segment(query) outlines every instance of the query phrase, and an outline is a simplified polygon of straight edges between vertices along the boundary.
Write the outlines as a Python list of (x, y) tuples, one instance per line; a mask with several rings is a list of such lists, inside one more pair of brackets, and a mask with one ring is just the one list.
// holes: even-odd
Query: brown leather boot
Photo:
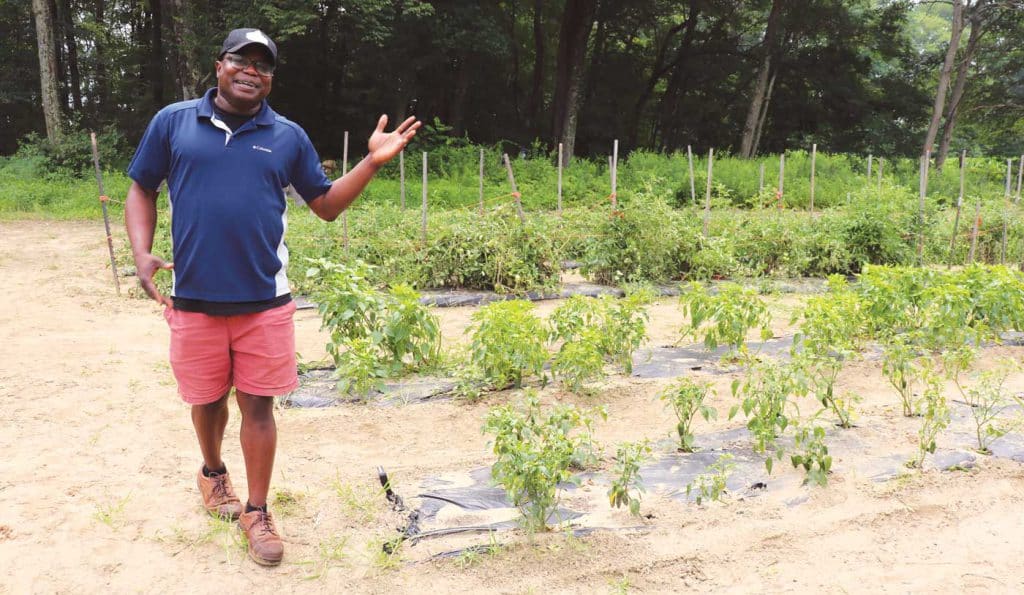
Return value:
[(243, 511), (243, 507), (235, 493), (228, 473), (218, 474), (207, 478), (203, 473), (201, 467), (197, 475), (197, 484), (203, 500), (203, 505), (211, 515), (233, 520), (237, 519)]
[(281, 562), (283, 555), (283, 543), (274, 524), (271, 513), (260, 510), (242, 513), (239, 518), (240, 526), (245, 533), (248, 541), (248, 552), (250, 557), (259, 564), (267, 566), (275, 566)]

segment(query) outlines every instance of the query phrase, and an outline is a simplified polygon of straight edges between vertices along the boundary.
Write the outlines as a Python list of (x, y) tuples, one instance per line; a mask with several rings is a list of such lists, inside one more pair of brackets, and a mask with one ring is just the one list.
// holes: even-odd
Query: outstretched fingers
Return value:
[(416, 118), (415, 116), (410, 116), (397, 126), (395, 131), (399, 133), (404, 133), (410, 128), (417, 128), (422, 124)]

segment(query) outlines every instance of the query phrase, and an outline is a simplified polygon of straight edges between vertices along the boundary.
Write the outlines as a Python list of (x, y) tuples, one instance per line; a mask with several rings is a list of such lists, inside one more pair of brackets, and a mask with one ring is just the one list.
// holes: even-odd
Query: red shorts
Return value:
[(265, 396), (278, 396), (286, 394), (298, 387), (293, 316), (296, 307), (293, 301), (282, 306), (258, 313), (232, 316), (216, 316), (165, 308), (164, 315), (170, 328), (170, 361), (182, 399), (188, 404), (199, 405), (215, 402), (233, 387), (250, 395)]

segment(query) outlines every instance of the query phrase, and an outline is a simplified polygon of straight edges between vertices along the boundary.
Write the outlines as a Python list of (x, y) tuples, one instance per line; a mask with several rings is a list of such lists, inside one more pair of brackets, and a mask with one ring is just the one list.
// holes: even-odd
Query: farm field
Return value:
[[(377, 482), (377, 465), (387, 469), (395, 490), (411, 508), (422, 504), (415, 496), (442, 478), (457, 484), (495, 460), (481, 427), (490, 408), (520, 400), (516, 391), (488, 393), (478, 402), (443, 400), (393, 407), (349, 403), (325, 409), (283, 409), (278, 412), (279, 446), (271, 499), (286, 541), (286, 561), (277, 569), (263, 570), (247, 560), (236, 529), (203, 515), (193, 478), (199, 459), (186, 407), (178, 398), (167, 362), (167, 328), (155, 303), (112, 294), (102, 222), (0, 221), (0, 265), (9, 281), (0, 298), (0, 449), (0, 592), (136, 591), (261, 592), (663, 592), (678, 591), (907, 592), (1017, 591), (1023, 588), (1024, 516), (1019, 512), (1024, 466), (1010, 458), (975, 454), (969, 436), (939, 434), (938, 453), (960, 461), (952, 471), (937, 470), (928, 456), (923, 470), (906, 469), (885, 478), (890, 458), (909, 459), (917, 449), (919, 419), (902, 417), (900, 401), (876, 356), (846, 364), (836, 387), (862, 396), (853, 429), (827, 429), (834, 468), (826, 487), (803, 486), (787, 457), (777, 463), (765, 489), (733, 489), (720, 501), (698, 505), (650, 484), (640, 503), (641, 518), (609, 506), (600, 475), (564, 495), (564, 506), (582, 513), (575, 524), (596, 530), (576, 536), (559, 530), (529, 536), (517, 530), (426, 539), (385, 556), (382, 547), (408, 519), (388, 507)], [(676, 419), (656, 396), (675, 378), (638, 378), (612, 373), (587, 397), (567, 392), (554, 383), (538, 391), (544, 404), (607, 405), (608, 419), (594, 422), (594, 439), (605, 448), (599, 470), (607, 476), (617, 442), (651, 439), (655, 458), (673, 457)], [(693, 375), (713, 382), (717, 421), (695, 420), (696, 440), (740, 429), (736, 443), (747, 442), (743, 414), (729, 421), (730, 385), (739, 371), (703, 369)], [(647, 348), (674, 344), (684, 321), (676, 298), (662, 298), (651, 305)], [(314, 309), (297, 313), (298, 350), (306, 361), (324, 358), (327, 336)], [(436, 309), (446, 345), (464, 343), (474, 308)], [(803, 296), (770, 296), (773, 336), (792, 336), (789, 320)], [(238, 415), (231, 416), (224, 453), (237, 487), (246, 485), (237, 441)], [(1020, 362), (1024, 348), (1012, 344), (984, 349), (975, 367), (990, 370), (1003, 355)], [(435, 522), (457, 526), (508, 518), (441, 509)], [(1013, 394), (1024, 392), (1024, 373), (1010, 374), (1004, 389)], [(563, 302), (550, 300), (536, 308), (545, 317)], [(485, 547), (441, 557), (472, 545)]]

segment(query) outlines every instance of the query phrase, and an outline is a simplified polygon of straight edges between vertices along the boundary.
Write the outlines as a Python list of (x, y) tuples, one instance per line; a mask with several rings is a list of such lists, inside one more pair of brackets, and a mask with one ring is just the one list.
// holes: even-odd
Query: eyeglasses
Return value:
[(252, 60), (240, 55), (231, 53), (225, 53), (224, 58), (230, 66), (237, 70), (246, 70), (250, 65), (253, 66), (258, 74), (264, 77), (272, 77), (275, 69), (275, 65), (264, 61)]

